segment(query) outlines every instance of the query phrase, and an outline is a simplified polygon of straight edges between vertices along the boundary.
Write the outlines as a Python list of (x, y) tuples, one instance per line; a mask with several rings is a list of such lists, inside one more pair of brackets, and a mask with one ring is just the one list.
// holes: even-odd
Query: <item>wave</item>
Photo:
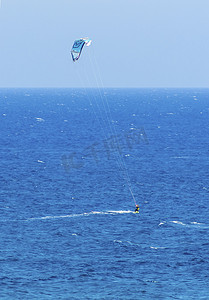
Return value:
[(115, 240), (112, 242), (126, 246), (134, 246), (139, 247), (143, 249), (147, 249), (147, 248), (155, 250), (163, 250), (168, 248), (166, 247), (160, 246), (156, 246), (142, 245), (144, 244), (128, 241), (119, 240)]
[(191, 228), (208, 229), (209, 229), (209, 225), (207, 224), (194, 221), (193, 222), (185, 223), (181, 221), (177, 220), (172, 220), (174, 221), (166, 221), (168, 222), (164, 221), (160, 222), (158, 226), (163, 226), (161, 225), (170, 224), (171, 226), (171, 223), (175, 225), (187, 227)]

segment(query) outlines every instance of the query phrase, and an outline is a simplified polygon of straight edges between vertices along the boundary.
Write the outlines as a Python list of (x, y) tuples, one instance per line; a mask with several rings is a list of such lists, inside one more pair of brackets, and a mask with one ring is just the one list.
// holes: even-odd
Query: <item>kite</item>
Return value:
[(91, 42), (92, 41), (88, 38), (81, 38), (76, 40), (75, 39), (71, 52), (72, 58), (74, 62), (79, 59), (80, 56), (83, 48), (85, 46), (83, 45), (90, 46)]

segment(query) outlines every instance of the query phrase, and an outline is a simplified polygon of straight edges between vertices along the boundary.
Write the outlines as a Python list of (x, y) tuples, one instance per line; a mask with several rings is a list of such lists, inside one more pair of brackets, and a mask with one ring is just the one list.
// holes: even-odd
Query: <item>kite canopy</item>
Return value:
[(84, 45), (89, 46), (90, 46), (91, 42), (91, 40), (87, 38), (82, 38), (75, 40), (75, 41), (72, 48), (71, 52), (72, 58), (74, 62), (79, 59), (80, 56)]

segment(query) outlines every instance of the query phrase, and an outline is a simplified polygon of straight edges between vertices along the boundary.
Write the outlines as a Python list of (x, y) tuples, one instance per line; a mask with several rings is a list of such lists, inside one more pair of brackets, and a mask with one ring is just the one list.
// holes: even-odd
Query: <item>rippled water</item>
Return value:
[[(47, 89), (0, 89), (1, 128), (0, 141), (1, 160), (0, 219), (1, 230), (0, 235), (0, 299), (187, 299), (208, 299), (209, 242), (208, 237), (209, 223), (208, 186), (209, 170), (209, 95), (207, 89), (109, 89), (105, 90)], [(140, 207), (140, 214), (134, 214), (135, 200)]]

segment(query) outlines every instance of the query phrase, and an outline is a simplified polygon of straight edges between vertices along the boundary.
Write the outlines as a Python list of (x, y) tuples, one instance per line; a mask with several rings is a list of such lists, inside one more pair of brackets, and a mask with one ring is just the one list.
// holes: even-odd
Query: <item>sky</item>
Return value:
[[(203, 0), (58, 0), (1, 0), (0, 13), (0, 87), (87, 87), (91, 86), (114, 87), (136, 87), (140, 88), (151, 87), (209, 87), (209, 0)], [(92, 39), (92, 46), (84, 48), (81, 57), (76, 63), (72, 62), (70, 51), (74, 40), (82, 37), (88, 37)]]

